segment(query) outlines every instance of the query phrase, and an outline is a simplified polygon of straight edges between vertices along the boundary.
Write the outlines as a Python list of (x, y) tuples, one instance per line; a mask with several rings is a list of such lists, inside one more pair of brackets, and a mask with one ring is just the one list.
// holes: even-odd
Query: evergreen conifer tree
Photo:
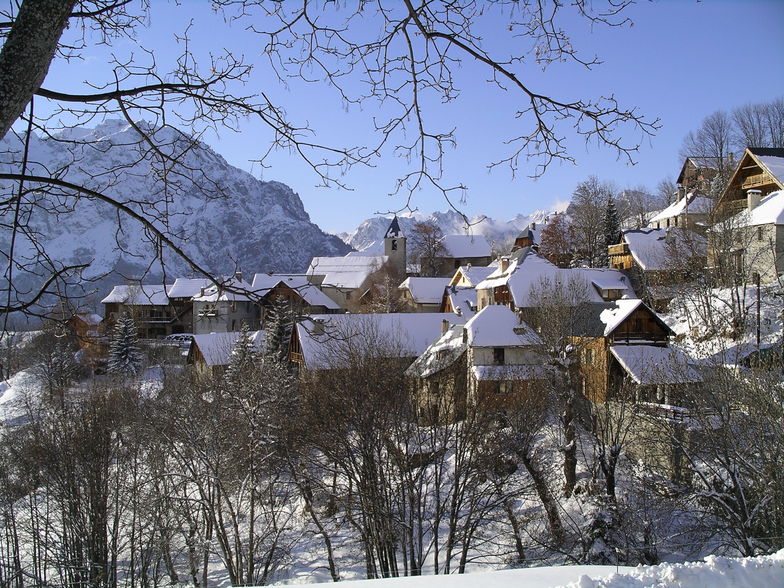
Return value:
[(265, 354), (279, 361), (285, 360), (288, 350), (288, 346), (292, 323), (291, 311), (285, 298), (279, 296), (273, 302), (272, 306), (268, 312), (265, 324), (266, 342)]
[(604, 219), (604, 243), (605, 247), (599, 256), (599, 265), (606, 266), (609, 264), (609, 257), (607, 251), (607, 247), (616, 244), (620, 241), (621, 234), (620, 220), (613, 198), (608, 198)]
[(138, 336), (135, 324), (132, 318), (128, 316), (123, 316), (118, 319), (116, 324), (110, 346), (110, 351), (108, 368), (109, 372), (118, 374), (129, 375), (135, 375), (139, 372), (142, 357), (138, 344)]
[(254, 365), (257, 359), (257, 354), (250, 334), (250, 330), (247, 324), (243, 322), (240, 330), (240, 334), (233, 347), (229, 363), (224, 378), (227, 384), (231, 385), (240, 384), (247, 373)]

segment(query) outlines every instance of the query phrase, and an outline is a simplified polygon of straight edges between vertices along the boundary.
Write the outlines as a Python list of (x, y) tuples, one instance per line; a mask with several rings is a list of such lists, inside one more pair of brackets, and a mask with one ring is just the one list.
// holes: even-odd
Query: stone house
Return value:
[(542, 353), (542, 341), (529, 325), (521, 321), (517, 315), (505, 306), (493, 305), (482, 309), (464, 325), (454, 325), (425, 351), (406, 371), (407, 385), (421, 422), (448, 422), (463, 419), (468, 409), (491, 410), (514, 410), (526, 395), (539, 393), (537, 387), (554, 374)]
[(200, 290), (198, 294), (193, 297), (193, 334), (222, 333), (239, 331), (243, 323), (250, 328), (255, 329), (260, 325), (260, 306), (256, 297), (253, 293), (252, 285), (242, 279), (242, 274), (238, 272), (233, 276), (221, 280), (219, 284), (213, 284)]
[(442, 301), (444, 297), (445, 289), (450, 282), (450, 278), (415, 277), (409, 277), (402, 282), (398, 288), (400, 292), (400, 298), (403, 305), (406, 310), (412, 312), (441, 312)]
[(696, 190), (685, 194), (673, 203), (652, 217), (649, 222), (649, 227), (660, 229), (675, 227), (691, 230), (703, 235), (710, 224), (711, 216), (716, 202)]
[(108, 329), (120, 316), (129, 316), (134, 319), (139, 337), (143, 339), (159, 339), (171, 334), (176, 315), (167, 295), (166, 289), (164, 285), (131, 284), (115, 286), (112, 290), (101, 302), (104, 306), (104, 316)]

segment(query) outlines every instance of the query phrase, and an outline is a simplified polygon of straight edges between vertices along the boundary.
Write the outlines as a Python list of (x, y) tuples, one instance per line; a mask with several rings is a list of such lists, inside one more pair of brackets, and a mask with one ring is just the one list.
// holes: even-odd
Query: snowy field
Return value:
[(617, 572), (615, 566), (568, 566), (533, 568), (475, 573), (463, 575), (429, 576), (343, 582), (342, 586), (373, 588), (516, 588), (540, 588), (565, 586), (571, 588), (641, 588), (645, 587), (702, 588), (771, 588), (784, 585), (784, 549), (773, 555), (750, 558), (730, 558), (710, 556), (703, 561), (678, 564), (665, 563), (656, 566), (620, 567)]

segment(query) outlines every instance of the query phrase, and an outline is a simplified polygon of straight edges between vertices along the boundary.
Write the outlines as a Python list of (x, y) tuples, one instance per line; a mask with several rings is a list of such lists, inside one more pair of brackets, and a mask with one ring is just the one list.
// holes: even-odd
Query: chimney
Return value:
[(450, 326), (450, 322), (448, 320), (444, 319), (443, 319), (441, 323), (441, 335), (444, 335), (448, 331)]
[(747, 200), (748, 210), (750, 211), (756, 208), (760, 204), (761, 198), (761, 190), (757, 189), (748, 189), (747, 192)]
[(537, 229), (536, 228), (536, 222), (532, 222), (530, 225), (530, 228), (533, 230)]
[(242, 272), (242, 271), (237, 270), (239, 271), (235, 271), (234, 276), (234, 277), (236, 280), (241, 282), (243, 277)]
[(506, 272), (508, 270), (509, 266), (509, 258), (507, 257), (502, 257), (500, 260), (500, 268), (502, 272)]
[(323, 320), (317, 319), (313, 319), (312, 335), (319, 335), (324, 334), (325, 329), (324, 328), (324, 324)]
[(679, 201), (686, 196), (686, 188), (682, 184), (678, 184), (677, 189), (677, 194), (676, 201)]

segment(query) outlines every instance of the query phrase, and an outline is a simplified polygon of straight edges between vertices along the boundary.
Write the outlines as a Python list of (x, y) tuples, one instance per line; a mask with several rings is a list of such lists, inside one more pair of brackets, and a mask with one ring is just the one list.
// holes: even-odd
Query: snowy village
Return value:
[[(349, 4), (234, 0), (165, 5), (114, 0), (23, 0), (1, 9), (0, 245), (3, 261), (0, 345), (0, 588), (57, 587), (254, 586), (338, 582), (361, 586), (763, 587), (784, 585), (784, 90), (779, 79), (763, 91), (747, 83), (721, 94), (720, 66), (702, 58), (702, 101), (654, 91), (657, 75), (690, 81), (695, 71), (682, 55), (713, 50), (745, 80), (760, 79), (784, 52), (780, 34), (760, 35), (759, 60), (720, 48), (717, 31), (730, 31), (738, 3), (715, 6), (622, 2), (388, 2)], [(772, 32), (784, 25), (784, 6), (757, 0), (749, 3)], [(656, 45), (666, 26), (681, 30), (684, 48)], [(624, 103), (617, 70), (629, 75), (631, 106)]]

